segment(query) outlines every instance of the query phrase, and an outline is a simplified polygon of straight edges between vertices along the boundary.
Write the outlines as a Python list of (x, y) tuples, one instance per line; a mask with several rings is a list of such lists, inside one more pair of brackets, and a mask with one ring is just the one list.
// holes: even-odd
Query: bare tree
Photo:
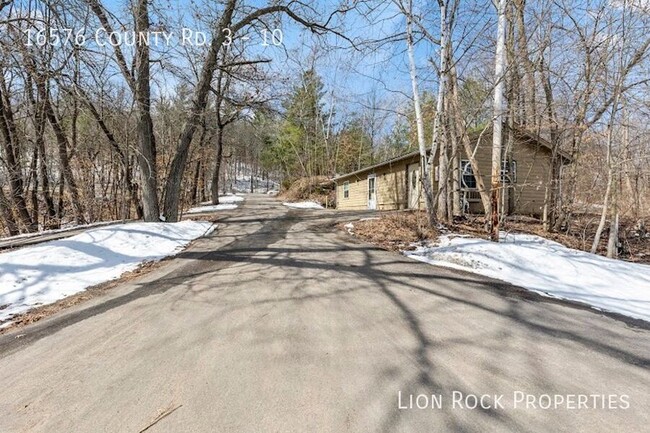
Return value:
[(424, 121), (420, 99), (418, 84), (417, 67), (415, 62), (413, 32), (413, 8), (412, 1), (409, 0), (407, 7), (403, 10), (406, 16), (406, 36), (413, 100), (416, 120), (417, 138), (420, 155), (420, 171), (421, 183), (425, 198), (425, 204), (430, 226), (435, 226), (435, 208), (431, 177), (430, 160), (427, 154), (427, 149), (424, 132)]
[(491, 174), (490, 231), (490, 237), (492, 241), (499, 242), (499, 224), (500, 220), (499, 213), (499, 194), (501, 186), (501, 181), (503, 138), (503, 127), (505, 112), (504, 100), (506, 60), (505, 55), (506, 19), (506, 12), (507, 0), (499, 0), (498, 5), (498, 23), (496, 49), (495, 64), (495, 80), (493, 112), (494, 110), (493, 127), (492, 158)]

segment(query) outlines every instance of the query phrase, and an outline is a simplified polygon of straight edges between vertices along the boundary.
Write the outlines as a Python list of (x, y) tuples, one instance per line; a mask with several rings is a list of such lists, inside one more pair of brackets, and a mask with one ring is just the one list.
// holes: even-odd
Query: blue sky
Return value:
[[(400, 107), (411, 95), (405, 41), (375, 46), (370, 50), (366, 45), (362, 52), (353, 49), (348, 42), (332, 34), (322, 37), (316, 37), (285, 16), (280, 23), (271, 26), (281, 29), (283, 34), (283, 43), (281, 47), (261, 47), (262, 36), (258, 28), (249, 34), (245, 52), (249, 58), (267, 58), (273, 61), (268, 67), (277, 80), (276, 87), (289, 87), (299, 75), (313, 64), (323, 79), (326, 89), (326, 103), (334, 101), (338, 115), (343, 118), (349, 113), (362, 111), (370, 98), (375, 95), (389, 111)], [(358, 10), (347, 13), (344, 18), (338, 21), (336, 27), (351, 39), (359, 41), (378, 40), (404, 31), (405, 22), (396, 5), (391, 2), (372, 2), (365, 4)], [(190, 3), (177, 0), (162, 0), (153, 2), (154, 9), (164, 15), (169, 30), (179, 33), (181, 27), (209, 30), (201, 20), (209, 17), (216, 18), (218, 14), (214, 2), (200, 0)], [(435, 92), (437, 81), (435, 69), (430, 62), (438, 59), (437, 47), (427, 41), (420, 41), (415, 48), (421, 82), (420, 90)], [(472, 14), (472, 26), (456, 27), (456, 37), (458, 41), (465, 41), (466, 34), (474, 35), (484, 24), (492, 19), (494, 7), (489, 3), (482, 6), (467, 7), (459, 14)], [(418, 13), (428, 19), (424, 22), (429, 32), (437, 36), (439, 31), (437, 8), (434, 2), (420, 1), (415, 6)], [(171, 73), (158, 69), (155, 76), (159, 92), (172, 92), (180, 80)], [(314, 2), (316, 11), (323, 17), (336, 8), (337, 3), (332, 0)], [(113, 12), (123, 16), (127, 4), (122, 0), (108, 0), (103, 3)], [(170, 61), (187, 73), (191, 67), (180, 55)], [(253, 7), (266, 5), (266, 1), (254, 0), (245, 3)], [(462, 61), (471, 65), (472, 59), (466, 55)], [(466, 16), (461, 16), (462, 22), (470, 22)], [(152, 19), (155, 23), (158, 12), (154, 12)], [(201, 11), (197, 17), (192, 13), (196, 11)]]

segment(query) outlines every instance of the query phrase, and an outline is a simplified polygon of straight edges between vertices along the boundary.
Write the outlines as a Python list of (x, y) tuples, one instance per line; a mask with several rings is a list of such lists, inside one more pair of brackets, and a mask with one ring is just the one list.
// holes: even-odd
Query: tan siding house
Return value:
[[(420, 156), (418, 152), (412, 153), (336, 177), (337, 190), (337, 208), (344, 210), (377, 209), (382, 210), (411, 209), (423, 208), (424, 204), (420, 182)], [(530, 215), (539, 215), (543, 212), (544, 199), (551, 169), (551, 147), (547, 141), (521, 130), (516, 130), (513, 134), (513, 144), (504, 163), (504, 176), (506, 180), (504, 192), (504, 204), (510, 213)], [(483, 209), (476, 185), (476, 180), (469, 164), (461, 155), (459, 163), (458, 184), (462, 207), (470, 213), (482, 213)], [(482, 135), (473, 134), (469, 137), (475, 145), (480, 138), (476, 152), (476, 157), (485, 187), (490, 189), (491, 153), (492, 134), (488, 131)], [(560, 164), (569, 163), (569, 157), (562, 153), (559, 158)], [(437, 180), (433, 177), (434, 190), (437, 190)]]

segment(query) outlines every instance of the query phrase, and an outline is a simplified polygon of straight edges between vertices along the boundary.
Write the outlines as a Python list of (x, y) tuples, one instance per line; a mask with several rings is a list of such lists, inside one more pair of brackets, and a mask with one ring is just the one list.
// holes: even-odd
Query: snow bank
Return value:
[(292, 202), (294, 203), (287, 202), (283, 202), (283, 205), (291, 208), (306, 209), (323, 209), (323, 206), (318, 203), (311, 201), (306, 201), (302, 202)]
[(227, 194), (229, 195), (219, 196), (219, 200), (220, 204), (235, 203), (244, 201), (244, 197), (240, 195), (234, 194)]
[(441, 236), (437, 246), (418, 247), (415, 251), (404, 251), (405, 255), (431, 264), (464, 270), (509, 282), (546, 296), (574, 300), (589, 304), (595, 308), (650, 321), (650, 266), (615, 260), (577, 250), (570, 249), (558, 243), (534, 235), (501, 233), (502, 243), (496, 243), (471, 237)]
[(239, 205), (232, 203), (221, 203), (217, 205), (208, 205), (196, 207), (190, 209), (185, 212), (185, 214), (189, 214), (202, 213), (218, 211), (225, 210), (229, 210), (236, 209)]
[(24, 312), (35, 306), (51, 303), (97, 284), (117, 278), (125, 272), (135, 269), (144, 262), (156, 260), (179, 252), (191, 241), (208, 233), (214, 228), (211, 222), (184, 221), (176, 223), (132, 223), (92, 229), (78, 235), (0, 254), (0, 324), (15, 314)]

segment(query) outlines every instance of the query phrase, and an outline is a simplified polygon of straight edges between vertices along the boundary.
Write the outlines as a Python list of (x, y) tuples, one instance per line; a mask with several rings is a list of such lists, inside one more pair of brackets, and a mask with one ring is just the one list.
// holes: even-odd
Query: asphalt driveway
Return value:
[[(423, 264), (351, 239), (330, 226), (342, 214), (326, 211), (289, 210), (271, 197), (251, 194), (240, 208), (222, 220), (214, 233), (149, 274), (123, 284), (104, 297), (82, 304), (39, 323), (0, 338), (0, 432), (493, 432), (641, 432), (650, 424), (650, 330), (589, 310), (539, 298), (524, 291), (485, 278)], [(547, 399), (555, 405), (562, 399), (558, 407), (545, 408)]]

